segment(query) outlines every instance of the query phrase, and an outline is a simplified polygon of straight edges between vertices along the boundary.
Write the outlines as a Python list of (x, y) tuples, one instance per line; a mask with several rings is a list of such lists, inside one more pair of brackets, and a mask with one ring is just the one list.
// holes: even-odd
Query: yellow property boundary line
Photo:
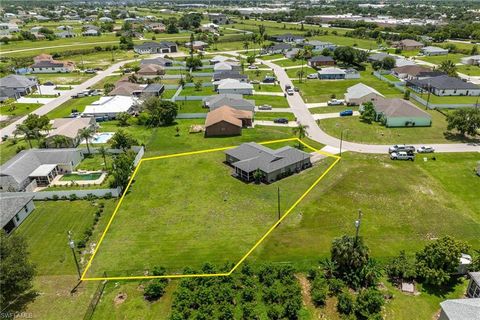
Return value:
[(339, 161), (342, 157), (316, 149), (297, 138), (289, 138), (287, 139), (275, 140), (271, 141), (261, 142), (258, 144), (271, 144), (275, 143), (297, 141), (309, 149), (317, 153), (330, 157), (335, 158), (335, 160), (320, 176), (295, 202), (280, 218), (254, 245), (234, 266), (230, 271), (225, 273), (205, 274), (179, 274), (155, 276), (132, 276), (100, 277), (86, 277), (86, 274), (91, 266), (93, 260), (122, 203), (126, 194), (140, 167), (143, 161), (147, 161), (163, 159), (200, 154), (231, 149), (238, 146), (216, 148), (197, 151), (173, 154), (161, 156), (151, 157), (141, 159), (134, 171), (104, 231), (101, 236), (97, 245), (83, 272), (80, 280), (89, 281), (118, 280), (138, 280), (147, 279), (170, 278), (214, 277), (231, 275), (250, 255), (273, 231), (293, 210), (310, 192), (325, 176)]

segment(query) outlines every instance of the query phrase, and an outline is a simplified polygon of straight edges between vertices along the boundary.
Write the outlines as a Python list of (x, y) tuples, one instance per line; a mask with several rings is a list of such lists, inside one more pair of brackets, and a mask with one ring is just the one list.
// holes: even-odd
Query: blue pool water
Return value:
[(110, 138), (115, 134), (112, 132), (102, 132), (104, 133), (99, 133), (95, 134), (92, 140), (93, 143), (97, 143), (99, 144), (109, 142), (107, 141), (111, 139)]

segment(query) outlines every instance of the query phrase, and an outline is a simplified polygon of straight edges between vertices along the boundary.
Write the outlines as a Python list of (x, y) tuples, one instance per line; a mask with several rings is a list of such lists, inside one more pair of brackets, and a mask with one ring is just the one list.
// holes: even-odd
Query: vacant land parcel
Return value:
[[(271, 184), (247, 184), (233, 177), (231, 168), (224, 164), (225, 156), (221, 150), (207, 153), (143, 161), (131, 185), (86, 274), (87, 279), (100, 276), (106, 271), (108, 277), (143, 276), (157, 266), (164, 266), (169, 274), (180, 273), (187, 267), (197, 268), (206, 261), (220, 265), (227, 262), (238, 262), (278, 219), (277, 196), (280, 188), (280, 206), (282, 215), (315, 182), (334, 160), (333, 158), (324, 159), (309, 169)], [(269, 147), (276, 148), (284, 145), (274, 144)]]

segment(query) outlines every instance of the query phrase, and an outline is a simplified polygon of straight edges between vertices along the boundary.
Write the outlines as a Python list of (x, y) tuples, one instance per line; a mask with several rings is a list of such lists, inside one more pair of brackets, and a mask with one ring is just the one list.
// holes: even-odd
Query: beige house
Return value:
[[(53, 129), (47, 135), (46, 140), (48, 147), (75, 147), (81, 142), (82, 138), (79, 137), (79, 134), (82, 129), (89, 128), (94, 131), (97, 126), (95, 118), (91, 117), (85, 117), (83, 118), (63, 118), (53, 119), (51, 122)], [(53, 138), (57, 136), (62, 136), (66, 138), (67, 143), (60, 146), (56, 145), (55, 138)]]

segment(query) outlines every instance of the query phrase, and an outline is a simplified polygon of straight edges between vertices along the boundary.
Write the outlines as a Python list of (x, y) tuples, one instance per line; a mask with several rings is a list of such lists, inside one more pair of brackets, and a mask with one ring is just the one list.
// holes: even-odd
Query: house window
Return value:
[(26, 214), (27, 212), (28, 214), (28, 207), (27, 206), (23, 206), (25, 207), (23, 208)]
[(18, 212), (15, 216), (16, 223), (17, 222), (21, 221), (20, 220), (20, 219)]

